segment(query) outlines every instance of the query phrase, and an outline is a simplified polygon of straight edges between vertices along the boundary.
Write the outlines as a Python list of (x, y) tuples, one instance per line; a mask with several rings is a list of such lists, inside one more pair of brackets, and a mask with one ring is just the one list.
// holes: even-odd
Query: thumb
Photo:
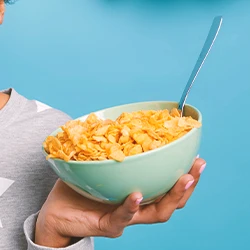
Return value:
[(128, 196), (124, 203), (117, 208), (111, 215), (110, 217), (111, 225), (115, 225), (119, 227), (119, 228), (123, 228), (127, 226), (132, 219), (135, 214), (139, 209), (139, 206), (143, 198), (141, 193), (137, 192), (136, 193), (132, 193), (132, 194)]

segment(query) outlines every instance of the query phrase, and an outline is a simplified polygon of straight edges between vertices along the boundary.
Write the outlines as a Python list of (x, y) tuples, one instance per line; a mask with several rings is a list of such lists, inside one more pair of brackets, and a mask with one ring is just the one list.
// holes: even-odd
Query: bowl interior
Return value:
[[(166, 109), (170, 110), (173, 108), (177, 108), (179, 103), (175, 102), (158, 101), (154, 101), (152, 102), (144, 102), (128, 104), (113, 107), (94, 112), (99, 118), (106, 119), (115, 119), (120, 116), (122, 112), (130, 112), (142, 110), (161, 110)], [(184, 109), (184, 116), (191, 116), (195, 119), (198, 120), (202, 117), (201, 116), (200, 112), (195, 108), (189, 105), (186, 105)], [(86, 119), (88, 115), (86, 115), (79, 118), (80, 120), (84, 120)]]
[[(161, 110), (165, 109), (172, 110), (170, 109), (179, 107), (177, 102), (165, 101), (152, 101), (150, 102), (142, 102), (136, 103), (126, 104), (105, 109), (93, 112), (94, 113), (100, 118), (103, 119), (109, 119), (113, 120), (117, 118), (124, 112), (132, 112), (142, 110)], [(196, 108), (190, 105), (185, 105), (184, 110), (183, 112), (184, 116), (190, 116), (194, 119), (198, 120), (200, 123), (202, 120), (202, 116), (199, 110)], [(83, 116), (76, 119), (76, 120), (80, 120), (82, 121), (86, 120), (89, 114), (87, 114)], [(58, 129), (54, 131), (54, 132), (50, 134), (54, 136), (61, 130), (59, 127)]]
[[(96, 114), (99, 118), (104, 119), (109, 119), (113, 120), (120, 116), (124, 112), (130, 112), (142, 110), (161, 110), (166, 109), (170, 110), (178, 107), (178, 103), (169, 101), (152, 101), (150, 102), (143, 102), (127, 104), (112, 107), (97, 111), (91, 112)], [(190, 105), (186, 104), (183, 111), (183, 116), (190, 116), (194, 119), (202, 123), (202, 115), (198, 109)], [(182, 137), (171, 143), (164, 146), (164, 147), (168, 147), (176, 143), (192, 133), (194, 131), (190, 131), (190, 132)], [(153, 151), (149, 151), (142, 154), (126, 157), (125, 161), (126, 160), (143, 155), (144, 154), (149, 154)], [(115, 160), (107, 160), (105, 161), (95, 161), (87, 162), (90, 164), (96, 164), (113, 161)], [(75, 119), (83, 121), (86, 120), (89, 114), (87, 114), (81, 117)], [(59, 128), (50, 134), (53, 136), (57, 136), (55, 135), (63, 129)], [(68, 161), (74, 164), (83, 164), (86, 162)], [(42, 149), (43, 153), (46, 157), (48, 155), (43, 146)], [(53, 160), (62, 161), (63, 160), (55, 158)], [(161, 150), (163, 147), (153, 150)], [(195, 130), (197, 129), (192, 129)]]

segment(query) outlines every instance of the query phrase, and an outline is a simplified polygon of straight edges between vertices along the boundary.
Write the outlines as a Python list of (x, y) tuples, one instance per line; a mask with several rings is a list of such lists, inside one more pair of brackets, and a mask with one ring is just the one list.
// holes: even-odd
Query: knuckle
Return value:
[(124, 231), (117, 231), (119, 232), (114, 232), (109, 235), (110, 238), (118, 238), (122, 236), (123, 232)]
[(85, 212), (81, 211), (79, 211), (79, 215), (78, 213), (77, 218), (72, 217), (74, 218), (69, 218), (70, 220), (74, 220), (74, 219), (80, 222), (81, 224), (86, 223), (87, 223), (87, 217)]
[(173, 202), (178, 203), (178, 201), (180, 201), (183, 197), (185, 193), (185, 191), (181, 191), (183, 192), (174, 192), (171, 194), (171, 198)]
[(180, 202), (178, 205), (178, 209), (183, 209), (185, 207), (186, 203), (187, 202)]
[(164, 222), (168, 221), (169, 217), (169, 215), (167, 214), (159, 214), (157, 219), (159, 223), (166, 223)]
[[(186, 190), (183, 189), (182, 185), (180, 186), (181, 185), (176, 185), (170, 192), (169, 194), (172, 201), (177, 201), (181, 199), (184, 195)], [(179, 184), (178, 182), (177, 184)]]
[(99, 225), (99, 229), (102, 233), (103, 236), (110, 238), (118, 238), (118, 237), (122, 236), (124, 229), (125, 228), (118, 225), (114, 225), (111, 221), (110, 218), (109, 220), (105, 220), (100, 224)]

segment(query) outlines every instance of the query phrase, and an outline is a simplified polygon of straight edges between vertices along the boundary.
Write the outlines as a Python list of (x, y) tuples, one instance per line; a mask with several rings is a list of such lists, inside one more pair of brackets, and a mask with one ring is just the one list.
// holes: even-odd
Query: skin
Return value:
[(3, 0), (0, 0), (0, 24), (4, 23), (3, 22), (5, 10), (5, 5)]
[(9, 99), (9, 95), (5, 94), (0, 92), (0, 110), (6, 105)]
[(99, 236), (113, 238), (120, 237), (127, 226), (138, 224), (142, 224), (163, 223), (169, 220), (174, 211), (184, 207), (192, 194), (200, 178), (200, 172), (204, 167), (206, 162), (202, 159), (197, 159), (189, 173), (182, 176), (171, 190), (167, 194), (160, 198), (154, 203), (149, 205), (141, 206), (136, 202), (142, 198), (142, 193), (134, 193), (129, 196), (122, 205), (118, 206), (107, 205), (95, 202), (87, 199), (78, 194), (59, 180), (58, 180), (47, 199), (40, 212), (36, 226), (35, 242), (39, 245), (56, 248), (69, 246), (73, 238), (78, 237)]
[[(72, 244), (74, 239), (92, 236), (99, 236), (113, 238), (120, 237), (127, 226), (138, 224), (142, 224), (163, 223), (169, 220), (176, 209), (183, 208), (186, 204), (196, 187), (199, 181), (201, 172), (205, 169), (206, 163), (203, 159), (197, 158), (189, 173), (181, 177), (167, 194), (157, 199), (153, 204), (141, 206), (139, 204), (143, 198), (141, 193), (133, 193), (126, 199), (122, 205), (107, 205), (86, 199), (71, 189), (60, 180), (56, 182), (47, 199), (41, 209), (36, 223), (35, 238), (35, 243), (42, 246), (55, 248), (66, 247)], [(9, 99), (8, 94), (0, 93), (0, 110), (5, 106)], [(0, 0), (0, 25), (3, 21), (5, 8), (3, 0)]]

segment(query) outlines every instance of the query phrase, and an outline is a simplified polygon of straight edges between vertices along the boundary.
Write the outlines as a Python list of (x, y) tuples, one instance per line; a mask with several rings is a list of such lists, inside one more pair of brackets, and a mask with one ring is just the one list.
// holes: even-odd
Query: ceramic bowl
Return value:
[[(182, 174), (188, 173), (198, 153), (201, 137), (201, 128), (194, 128), (188, 133), (175, 141), (164, 146), (147, 152), (132, 156), (126, 157), (123, 162), (118, 162), (113, 160), (81, 162), (71, 161), (67, 162), (59, 159), (48, 159), (49, 164), (58, 176), (69, 186), (77, 192), (88, 198), (99, 202), (115, 204), (119, 204), (131, 193), (137, 191), (141, 192), (144, 198), (142, 204), (152, 203), (158, 197), (170, 190)], [(159, 101), (144, 102), (128, 104), (114, 107), (94, 112), (97, 116), (103, 119), (115, 119), (123, 112), (129, 112), (143, 110), (154, 110), (171, 109), (178, 106), (177, 102)], [(202, 116), (199, 110), (190, 105), (186, 105), (184, 111), (184, 116), (191, 116), (202, 123)], [(50, 135), (55, 135), (61, 130), (59, 128)], [(77, 119), (84, 120), (89, 116), (86, 115)], [(43, 150), (44, 153), (47, 157), (47, 153)]]

